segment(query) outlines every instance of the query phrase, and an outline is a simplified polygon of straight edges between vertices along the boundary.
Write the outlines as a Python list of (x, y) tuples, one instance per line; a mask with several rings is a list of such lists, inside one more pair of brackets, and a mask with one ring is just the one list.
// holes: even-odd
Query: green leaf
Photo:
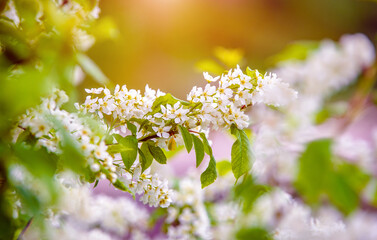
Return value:
[(300, 194), (302, 194), (306, 201), (313, 204), (318, 202), (321, 194), (325, 193), (325, 188), (326, 182), (329, 177), (331, 173), (331, 156), (332, 158), (331, 149), (332, 141), (329, 139), (321, 139), (309, 143), (306, 148), (306, 149), (300, 157), (299, 160), (299, 169), (297, 179), (295, 185)]
[(150, 145), (146, 142), (144, 142), (139, 150), (140, 156), (141, 156), (140, 161), (141, 159), (142, 172), (143, 172), (148, 168), (151, 166), (153, 160), (153, 156), (150, 151), (148, 145)]
[(270, 58), (269, 61), (270, 63), (275, 64), (286, 61), (291, 60), (305, 60), (308, 56), (308, 55), (319, 47), (319, 42), (311, 41), (299, 41), (289, 45), (278, 54)]
[(129, 192), (133, 197), (134, 198), (135, 198), (135, 194), (127, 187), (125, 183), (124, 183), (119, 179), (117, 179), (114, 184), (112, 185), (118, 189), (122, 190), (123, 191)]
[(112, 144), (114, 145), (109, 145), (107, 149), (107, 152), (111, 154), (121, 153), (123, 151), (127, 150), (128, 148), (120, 144)]
[(202, 189), (209, 185), (213, 183), (216, 180), (217, 176), (216, 166), (216, 162), (213, 156), (211, 155), (208, 167), (207, 168), (201, 175), (200, 177)]
[(122, 147), (121, 152), (122, 159), (126, 168), (126, 169), (130, 169), (137, 157), (138, 146), (138, 142), (135, 136), (126, 136), (126, 137), (118, 139), (117, 140)]
[(359, 194), (361, 193), (370, 181), (371, 180), (371, 176), (361, 170), (357, 165), (349, 163), (343, 160), (342, 160), (341, 164), (336, 166), (336, 172), (347, 181), (347, 183), (351, 186), (353, 190)]
[(352, 175), (345, 177), (338, 174), (331, 174), (329, 177), (325, 187), (326, 187), (326, 191), (329, 198), (332, 203), (342, 212), (347, 215), (357, 208), (359, 203), (358, 195), (347, 182), (347, 177), (352, 178)]
[(23, 211), (26, 211), (29, 215), (33, 216), (37, 215), (41, 213), (42, 204), (39, 199), (37, 194), (32, 191), (25, 186), (21, 185), (17, 185), (19, 186), (15, 186), (15, 191), (16, 189), (17, 194), (20, 198), (23, 205)]
[(253, 179), (251, 175), (247, 175), (244, 180), (233, 188), (234, 194), (235, 199), (237, 199), (241, 202), (242, 210), (245, 214), (251, 211), (253, 207), (254, 202), (261, 196), (266, 193), (271, 189), (269, 186), (256, 184), (254, 179)]
[(236, 128), (233, 128), (232, 132), (237, 138), (232, 147), (231, 154), (231, 160), (232, 170), (235, 177), (238, 181), (239, 176), (240, 177), (251, 169), (251, 161), (252, 161), (254, 157), (251, 150), (251, 145), (247, 136), (244, 131), (240, 130)]
[(266, 229), (259, 227), (251, 227), (249, 228), (243, 228), (239, 230), (236, 234), (236, 239), (239, 240), (273, 240), (272, 236), (271, 235)]
[(78, 62), (84, 71), (89, 75), (96, 81), (100, 84), (105, 85), (109, 84), (109, 80), (100, 69), (89, 57), (84, 54), (80, 53), (78, 53), (76, 57)]
[(161, 105), (166, 105), (168, 104), (173, 105), (179, 101), (181, 104), (185, 106), (189, 106), (190, 104), (191, 103), (176, 98), (169, 93), (168, 93), (164, 95), (156, 98), (152, 106), (152, 112), (148, 113), (151, 115), (152, 115), (160, 111), (161, 109)]
[(127, 127), (131, 132), (133, 136), (136, 136), (137, 128), (135, 125), (128, 121), (126, 122), (127, 126)]
[(204, 158), (204, 146), (201, 140), (196, 136), (192, 134), (191, 136), (192, 136), (193, 141), (195, 150), (196, 158), (196, 167), (200, 167), (199, 166)]
[(204, 146), (204, 151), (210, 156), (212, 156), (212, 149), (204, 133), (200, 133), (200, 137), (202, 138)]
[(178, 125), (180, 131), (182, 135), (185, 145), (186, 148), (188, 153), (191, 151), (193, 145), (193, 141), (191, 135), (187, 129), (188, 128), (186, 128), (182, 126)]
[(98, 178), (95, 182), (94, 187), (93, 185), (93, 189), (96, 188), (99, 182)]
[(231, 172), (231, 164), (228, 160), (225, 160), (217, 162), (217, 171), (218, 171), (220, 176), (225, 176), (230, 170)]
[(167, 159), (163, 151), (160, 147), (157, 146), (156, 147), (154, 142), (150, 142), (148, 145), (149, 150), (155, 160), (161, 164), (166, 164), (167, 160)]

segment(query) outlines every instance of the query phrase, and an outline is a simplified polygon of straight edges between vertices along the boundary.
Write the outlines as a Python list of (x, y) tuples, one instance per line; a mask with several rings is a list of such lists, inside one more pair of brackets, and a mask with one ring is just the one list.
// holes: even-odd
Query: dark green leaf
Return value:
[(96, 188), (99, 182), (98, 178), (95, 182), (94, 186), (92, 187), (95, 188)]
[(155, 160), (161, 164), (166, 164), (167, 160), (167, 159), (164, 153), (160, 147), (156, 146), (155, 146), (154, 142), (152, 142), (148, 144), (148, 146), (149, 150)]
[(192, 134), (192, 138), (194, 143), (195, 152), (196, 156), (196, 167), (199, 167), (204, 157), (204, 146), (201, 140), (196, 136)]
[(183, 138), (185, 145), (186, 148), (188, 153), (191, 151), (193, 143), (192, 140), (193, 142), (191, 135), (187, 129), (187, 128), (184, 127), (179, 125), (180, 126), (178, 126)]
[(148, 168), (151, 166), (153, 160), (153, 156), (150, 152), (147, 142), (144, 142), (139, 150), (139, 151), (141, 158), (140, 157), (141, 162), (142, 172), (143, 172)]
[(202, 173), (200, 177), (201, 183), (202, 188), (203, 188), (211, 184), (216, 180), (217, 176), (216, 166), (216, 162), (213, 156), (211, 156), (210, 159), (209, 164), (206, 170)]

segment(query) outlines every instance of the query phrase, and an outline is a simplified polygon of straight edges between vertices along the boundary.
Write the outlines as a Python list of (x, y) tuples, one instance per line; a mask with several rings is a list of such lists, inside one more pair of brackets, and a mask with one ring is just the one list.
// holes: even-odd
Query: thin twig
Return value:
[(17, 240), (22, 240), (23, 238), (23, 236), (31, 224), (33, 219), (33, 217), (31, 218), (30, 219), (27, 223), (25, 227), (24, 227), (22, 231), (18, 237)]

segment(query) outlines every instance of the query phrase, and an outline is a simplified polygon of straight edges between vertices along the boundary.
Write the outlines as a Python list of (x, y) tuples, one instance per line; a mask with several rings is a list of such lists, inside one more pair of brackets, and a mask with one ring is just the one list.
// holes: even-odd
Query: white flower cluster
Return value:
[(283, 63), (279, 68), (274, 70), (285, 80), (290, 82), (293, 87), (299, 91), (298, 99), (287, 105), (283, 114), (276, 112), (262, 106), (254, 107), (251, 114), (257, 126), (254, 146), (256, 158), (253, 168), (253, 172), (262, 182), (267, 183), (273, 179), (290, 183), (297, 170), (297, 158), (304, 149), (306, 143), (318, 138), (329, 137), (334, 137), (334, 154), (357, 165), (368, 172), (374, 169), (373, 161), (374, 157), (369, 145), (362, 139), (358, 140), (345, 135), (336, 137), (336, 127), (327, 126), (324, 130), (317, 126), (314, 117), (322, 107), (326, 98), (340, 89), (352, 83), (364, 69), (370, 66), (375, 58), (373, 45), (366, 36), (359, 34), (343, 36), (338, 44), (328, 40), (322, 42), (317, 51), (312, 52), (305, 61)]
[(208, 73), (204, 73), (205, 79), (209, 82), (214, 82), (218, 81), (218, 87), (207, 84), (203, 90), (201, 87), (194, 87), (188, 95), (187, 100), (191, 103), (201, 103), (201, 108), (196, 116), (197, 120), (205, 128), (211, 125), (214, 129), (223, 128), (227, 129), (234, 123), (239, 129), (243, 129), (249, 126), (249, 118), (244, 112), (246, 107), (261, 103), (276, 106), (285, 105), (292, 100), (296, 98), (296, 92), (289, 88), (288, 84), (283, 82), (273, 73), (262, 75), (257, 70), (251, 71), (249, 75), (244, 74), (239, 67), (229, 70), (227, 74), (213, 78)]
[(338, 238), (345, 232), (345, 226), (341, 219), (341, 215), (332, 209), (326, 209), (325, 211), (317, 213), (317, 217), (313, 217), (310, 208), (292, 199), (291, 196), (280, 190), (276, 190), (261, 197), (255, 204), (252, 212), (248, 215), (247, 220), (248, 223), (257, 225), (262, 224), (272, 230), (274, 239), (281, 240), (318, 239), (347, 239), (345, 238)]
[(94, 113), (94, 112), (98, 113), (99, 117), (103, 119), (103, 114), (108, 115), (112, 115), (114, 119), (116, 119), (122, 123), (133, 118), (142, 118), (148, 114), (151, 110), (153, 103), (157, 97), (165, 95), (163, 92), (150, 89), (148, 85), (146, 85), (144, 95), (141, 95), (140, 90), (136, 90), (132, 89), (128, 90), (125, 84), (121, 88), (118, 84), (115, 89), (113, 94), (111, 94), (110, 90), (106, 88), (100, 88), (86, 89), (85, 92), (95, 95), (99, 95), (103, 93), (104, 97), (98, 97), (92, 98), (92, 96), (87, 96), (84, 104), (80, 106), (76, 104), (77, 108), (85, 112)]
[(166, 208), (171, 204), (173, 195), (173, 191), (168, 187), (168, 181), (165, 179), (161, 179), (156, 173), (152, 175), (150, 173), (150, 168), (146, 169), (142, 174), (142, 168), (140, 163), (136, 163), (130, 170), (131, 173), (127, 172), (124, 175), (125, 181), (130, 190), (137, 194), (142, 195), (140, 199), (144, 204), (148, 204), (149, 206)]
[[(204, 89), (196, 86), (191, 90), (187, 97), (188, 102), (178, 100), (170, 96), (170, 100), (175, 103), (163, 103), (157, 106), (153, 106), (155, 101), (159, 96), (166, 96), (159, 90), (155, 91), (146, 86), (144, 95), (141, 95), (140, 91), (132, 90), (128, 90), (125, 85), (121, 87), (118, 84), (112, 94), (108, 88), (86, 89), (86, 92), (95, 96), (88, 96), (82, 106), (76, 105), (77, 108), (84, 112), (95, 113), (102, 119), (105, 115), (110, 115), (119, 125), (124, 126), (125, 122), (129, 121), (133, 122), (136, 126), (140, 127), (140, 120), (148, 120), (151, 126), (150, 128), (143, 127), (138, 133), (137, 138), (155, 135), (161, 139), (151, 139), (159, 142), (159, 145), (164, 146), (169, 138), (178, 136), (177, 125), (181, 125), (196, 131), (206, 131), (211, 127), (215, 129), (223, 128), (227, 129), (234, 123), (239, 129), (243, 129), (249, 126), (249, 117), (244, 113), (246, 108), (254, 104), (262, 103), (277, 106), (284, 105), (296, 97), (296, 92), (289, 88), (289, 85), (283, 82), (274, 74), (261, 75), (258, 71), (250, 71), (251, 76), (245, 75), (239, 67), (238, 68), (229, 70), (227, 74), (213, 78), (208, 73), (204, 73), (205, 79), (209, 82), (214, 82), (218, 81), (218, 87), (207, 84)], [(100, 98), (96, 95), (104, 95)]]
[[(64, 91), (58, 90), (54, 90), (54, 92), (50, 97), (42, 99), (42, 104), (35, 108), (28, 110), (26, 114), (22, 115), (17, 126), (25, 130), (29, 130), (32, 135), (37, 139), (36, 145), (45, 147), (50, 152), (58, 154), (62, 153), (64, 135), (63, 128), (68, 134), (74, 139), (86, 160), (86, 161), (92, 172), (96, 173), (103, 178), (107, 177), (110, 181), (115, 182), (117, 175), (115, 174), (116, 168), (113, 164), (113, 158), (107, 151), (107, 146), (102, 136), (91, 129), (85, 123), (77, 114), (68, 112), (59, 108), (62, 104), (68, 101), (68, 98)], [(109, 174), (105, 175), (101, 172), (101, 168), (105, 169)], [(106, 130), (106, 126), (101, 124), (100, 126), (104, 132)], [(63, 129), (62, 129), (56, 128), (57, 123), (61, 124)]]
[(369, 39), (364, 34), (356, 34), (352, 35), (346, 35), (342, 37), (338, 43), (328, 40), (321, 41), (319, 48), (312, 52), (305, 61), (294, 61), (282, 62), (279, 68), (274, 69), (284, 81), (291, 83), (300, 93), (300, 95), (306, 95), (317, 98), (323, 98), (356, 80), (361, 71), (371, 66), (375, 59), (375, 49)]
[(201, 188), (200, 182), (186, 177), (179, 182), (179, 190), (176, 195), (176, 198), (173, 205), (168, 208), (168, 215), (165, 222), (170, 225), (167, 234), (169, 240), (184, 240), (200, 238), (201, 239), (212, 239), (210, 232), (210, 222), (204, 204), (203, 191)]
[(59, 200), (59, 204), (55, 206), (47, 211), (46, 228), (45, 236), (40, 236), (41, 230), (31, 228), (26, 231), (25, 239), (57, 239), (61, 240), (76, 239), (123, 239), (125, 236), (128, 239), (149, 239), (146, 234), (149, 215), (146, 209), (141, 208), (132, 200), (125, 197), (114, 198), (104, 195), (93, 195), (90, 185), (80, 185), (78, 177), (73, 174), (65, 173), (59, 175), (57, 179), (60, 182), (59, 187), (62, 192), (62, 196)]

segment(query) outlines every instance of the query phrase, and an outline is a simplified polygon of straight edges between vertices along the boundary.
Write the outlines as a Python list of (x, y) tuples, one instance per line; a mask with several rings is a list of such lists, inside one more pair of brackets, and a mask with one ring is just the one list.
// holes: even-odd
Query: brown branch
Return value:
[(31, 224), (33, 219), (33, 216), (27, 223), (25, 227), (24, 227), (22, 231), (18, 237), (17, 240), (22, 240), (23, 238), (23, 236)]

